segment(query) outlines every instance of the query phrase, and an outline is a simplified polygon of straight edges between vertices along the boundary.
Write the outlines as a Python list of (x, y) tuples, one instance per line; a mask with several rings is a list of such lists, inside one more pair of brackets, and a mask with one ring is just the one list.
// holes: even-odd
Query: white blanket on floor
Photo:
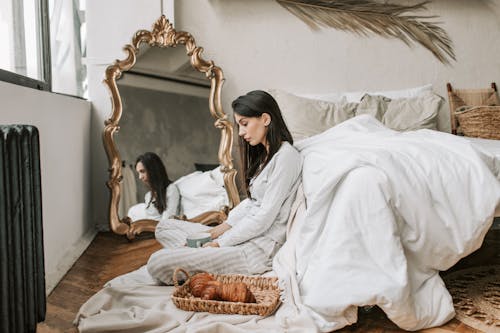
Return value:
[(76, 321), (80, 333), (100, 332), (141, 333), (163, 333), (167, 332), (180, 333), (210, 333), (251, 332), (262, 333), (277, 332), (277, 326), (272, 317), (263, 318), (259, 316), (231, 315), (223, 315), (204, 313), (187, 312), (176, 308), (170, 298), (174, 287), (139, 285), (118, 285), (106, 287), (90, 298), (81, 308)]
[(82, 306), (75, 322), (79, 324), (79, 332), (150, 332), (325, 332), (341, 328), (357, 320), (356, 306), (378, 304), (399, 327), (412, 330), (442, 324), (454, 316), (451, 300), (438, 273), (479, 247), (490, 224), (494, 208), (500, 203), (500, 184), (488, 167), (491, 163), (488, 156), (479, 154), (465, 140), (429, 130), (403, 133), (388, 130), (372, 117), (362, 116), (345, 122), (317, 136), (298, 142), (297, 146), (304, 157), (303, 183), (306, 200), (296, 200), (293, 222), (288, 225), (287, 241), (275, 257), (273, 268), (279, 277), (283, 292), (284, 303), (273, 317), (221, 315), (185, 312), (177, 309), (169, 299), (173, 287), (143, 286), (149, 281), (144, 269), (114, 280)]

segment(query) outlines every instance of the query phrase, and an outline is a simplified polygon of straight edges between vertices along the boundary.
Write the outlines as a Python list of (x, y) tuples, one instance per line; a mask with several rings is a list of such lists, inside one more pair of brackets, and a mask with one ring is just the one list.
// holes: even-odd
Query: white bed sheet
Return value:
[(471, 142), (495, 156), (496, 158), (500, 160), (500, 140), (484, 139), (480, 138), (468, 137), (462, 137), (467, 140)]
[[(482, 151), (486, 154), (490, 155), (494, 158), (492, 168), (498, 180), (500, 180), (500, 140), (494, 140), (478, 138), (468, 137), (462, 137), (466, 140), (472, 143), (477, 149)], [(496, 209), (494, 215), (496, 217), (500, 217), (500, 204)]]

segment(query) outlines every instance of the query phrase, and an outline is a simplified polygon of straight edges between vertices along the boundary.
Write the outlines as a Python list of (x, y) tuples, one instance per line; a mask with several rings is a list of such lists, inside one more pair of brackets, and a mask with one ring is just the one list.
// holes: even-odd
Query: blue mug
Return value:
[(211, 234), (209, 233), (197, 233), (189, 235), (188, 236), (186, 240), (186, 243), (188, 247), (197, 248), (201, 247), (206, 243), (212, 241)]

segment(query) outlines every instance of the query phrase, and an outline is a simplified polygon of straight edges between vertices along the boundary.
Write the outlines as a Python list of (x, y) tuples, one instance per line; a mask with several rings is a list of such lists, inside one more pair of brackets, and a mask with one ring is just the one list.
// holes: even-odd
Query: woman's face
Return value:
[(136, 170), (138, 174), (139, 179), (147, 185), (149, 186), (149, 182), (148, 175), (147, 171), (142, 162), (139, 161), (136, 165)]
[(235, 112), (235, 120), (239, 127), (239, 135), (251, 145), (255, 146), (259, 144), (266, 146), (267, 142), (266, 139), (267, 129), (267, 125), (269, 125), (270, 119), (270, 114), (264, 113), (259, 117), (248, 117), (240, 115)]

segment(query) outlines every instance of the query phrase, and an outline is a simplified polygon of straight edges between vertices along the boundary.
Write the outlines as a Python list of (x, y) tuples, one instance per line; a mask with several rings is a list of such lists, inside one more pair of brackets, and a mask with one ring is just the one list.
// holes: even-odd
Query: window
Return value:
[(82, 64), (82, 59), (85, 55), (85, 43), (86, 39), (85, 22), (85, 4), (84, 0), (49, 0), (50, 34), (50, 38), (52, 85), (52, 91), (65, 94), (82, 97), (86, 97), (87, 87), (87, 82), (86, 67)]
[(4, 48), (0, 54), (0, 80), (29, 87), (82, 97), (86, 96), (86, 69), (81, 62), (85, 52), (85, 31), (84, 0), (0, 0), (0, 39), (3, 43)]
[(4, 48), (0, 54), (0, 79), (9, 82), (46, 90), (50, 90), (50, 56), (48, 48), (48, 29), (47, 0), (0, 0), (0, 40), (2, 40)]

